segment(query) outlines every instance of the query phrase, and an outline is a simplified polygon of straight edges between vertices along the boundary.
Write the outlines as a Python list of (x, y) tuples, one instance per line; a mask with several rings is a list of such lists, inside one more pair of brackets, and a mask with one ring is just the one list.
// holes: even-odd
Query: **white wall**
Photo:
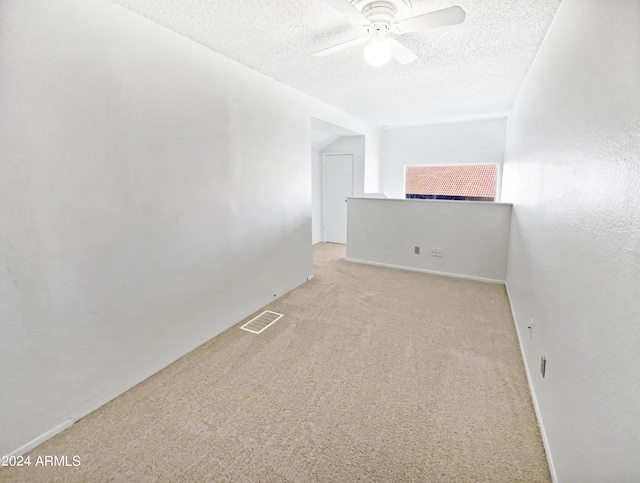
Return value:
[[(640, 2), (631, 0), (564, 0), (522, 89), (509, 119), (507, 152), (504, 170), (503, 199), (514, 203), (508, 276), (508, 288), (549, 449), (559, 482), (640, 482), (640, 184)], [(547, 376), (542, 380), (538, 367), (541, 354), (547, 355)], [(534, 319), (533, 338), (526, 333), (530, 318)]]
[[(306, 279), (312, 270), (311, 171), (309, 123), (311, 116), (365, 133), (373, 146), (379, 141), (377, 129), (240, 65), (109, 2), (98, 0), (5, 0), (0, 3), (0, 143), (0, 344), (0, 455), (16, 450), (64, 421), (77, 419), (155, 372)], [(377, 152), (372, 151), (371, 169), (377, 169)]]
[(323, 205), (322, 158), (319, 151), (312, 150), (311, 154), (312, 186), (312, 244), (324, 241), (323, 226)]
[[(506, 275), (508, 242), (511, 214), (511, 204), (430, 200), (366, 199), (350, 198), (348, 204), (347, 259), (357, 261), (493, 281), (504, 281)], [(442, 257), (431, 257), (431, 247), (442, 248)], [(422, 249), (418, 256), (413, 251), (417, 245)]]
[(364, 152), (365, 161), (364, 166), (364, 182), (363, 193), (376, 193), (380, 191), (381, 171), (381, 132), (377, 127), (376, 131), (372, 129), (365, 133), (365, 137), (364, 141), (365, 145)]
[[(504, 155), (506, 124), (506, 118), (470, 121), (382, 130), (381, 173), (380, 190), (395, 198), (404, 198), (404, 166), (409, 165), (442, 164), (498, 164), (498, 177), (500, 178)], [(500, 184), (498, 183), (497, 197)]]

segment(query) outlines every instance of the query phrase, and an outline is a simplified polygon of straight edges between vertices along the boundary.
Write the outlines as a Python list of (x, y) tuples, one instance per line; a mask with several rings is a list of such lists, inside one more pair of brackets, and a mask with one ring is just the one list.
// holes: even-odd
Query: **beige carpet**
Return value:
[(267, 307), (286, 315), (259, 336), (233, 327), (29, 453), (33, 461), (39, 455), (78, 455), (82, 459), (79, 468), (12, 468), (0, 470), (0, 481), (121, 481), (364, 482), (551, 481), (504, 288), (498, 285), (348, 263), (342, 245), (320, 244), (315, 246), (315, 278)]

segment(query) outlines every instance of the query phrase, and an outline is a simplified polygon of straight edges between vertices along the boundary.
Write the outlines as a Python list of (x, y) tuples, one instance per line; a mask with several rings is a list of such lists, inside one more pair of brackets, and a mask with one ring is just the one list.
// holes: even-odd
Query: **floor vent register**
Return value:
[(266, 310), (246, 323), (239, 328), (250, 332), (255, 334), (259, 334), (266, 329), (272, 325), (284, 315), (270, 311)]

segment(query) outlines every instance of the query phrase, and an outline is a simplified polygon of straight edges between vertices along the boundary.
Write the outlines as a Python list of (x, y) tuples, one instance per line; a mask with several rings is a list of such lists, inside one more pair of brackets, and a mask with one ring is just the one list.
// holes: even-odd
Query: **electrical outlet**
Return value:
[(533, 333), (534, 323), (533, 319), (531, 317), (529, 326), (527, 328), (529, 329), (530, 337), (533, 337)]
[(540, 369), (542, 377), (543, 378), (544, 378), (546, 373), (546, 357), (543, 355), (541, 356)]
[(442, 257), (442, 248), (438, 248), (436, 249), (437, 257)]
[(431, 249), (431, 256), (433, 257), (437, 256), (437, 248), (433, 247)]
[(419, 246), (415, 246), (414, 249), (414, 254), (419, 255), (420, 253), (420, 248)]

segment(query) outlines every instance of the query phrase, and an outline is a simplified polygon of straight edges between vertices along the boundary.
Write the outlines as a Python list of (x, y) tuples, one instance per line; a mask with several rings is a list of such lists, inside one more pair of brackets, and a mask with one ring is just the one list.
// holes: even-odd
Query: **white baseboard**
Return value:
[(5, 456), (20, 456), (28, 452), (34, 448), (39, 445), (63, 431), (73, 425), (74, 421), (69, 419), (25, 444), (7, 455)]
[(558, 483), (556, 472), (549, 446), (548, 440), (540, 411), (535, 390), (532, 381), (531, 375), (524, 350), (522, 339), (509, 290), (509, 286), (505, 282), (505, 286), (518, 340), (523, 361), (536, 417), (539, 426), (552, 480), (553, 483)]
[(351, 262), (383, 267), (388, 268), (419, 272), (464, 279), (499, 284), (505, 284), (504, 280), (493, 279), (474, 276), (437, 271), (413, 267), (404, 266), (385, 263), (356, 259), (347, 257), (346, 260)]

